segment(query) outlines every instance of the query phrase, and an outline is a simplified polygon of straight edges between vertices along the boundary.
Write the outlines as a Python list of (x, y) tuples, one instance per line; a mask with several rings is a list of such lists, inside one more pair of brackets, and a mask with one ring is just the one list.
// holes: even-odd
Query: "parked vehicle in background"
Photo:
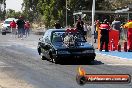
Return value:
[(16, 23), (17, 19), (13, 18), (9, 18), (5, 20), (2, 24), (2, 31), (11, 32), (10, 26), (10, 22), (12, 22), (14, 20)]

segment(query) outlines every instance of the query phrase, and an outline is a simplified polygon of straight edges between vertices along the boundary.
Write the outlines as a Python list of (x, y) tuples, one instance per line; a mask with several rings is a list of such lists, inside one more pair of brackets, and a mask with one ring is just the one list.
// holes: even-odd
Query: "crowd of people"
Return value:
[[(129, 47), (128, 51), (132, 51), (132, 40), (131, 42), (132, 38), (132, 21), (128, 22), (127, 21), (125, 25), (122, 25), (121, 21), (117, 18), (116, 17), (114, 21), (110, 23), (107, 19), (104, 19), (103, 22), (101, 22), (98, 20), (96, 20), (94, 26), (95, 24), (94, 35), (94, 39), (95, 39), (94, 43), (96, 43), (96, 40), (98, 36), (98, 30), (100, 30), (100, 36), (101, 34), (100, 41), (100, 49), (98, 50), (102, 51), (103, 49), (104, 43), (105, 45), (105, 51), (108, 52), (109, 52), (108, 48), (109, 40), (109, 32), (112, 28), (112, 30), (116, 30), (119, 31), (119, 41), (122, 37), (122, 35), (125, 35), (127, 39), (125, 40), (128, 40), (128, 47)], [(30, 25), (29, 21), (24, 21), (22, 16), (20, 16), (18, 20), (15, 23), (14, 19), (10, 24), (11, 31), (12, 35), (16, 35), (15, 36), (17, 35), (17, 37), (23, 39), (24, 37), (25, 35), (25, 37), (29, 36), (30, 26)], [(89, 35), (89, 37), (93, 36), (91, 34), (92, 30), (91, 32), (92, 29), (90, 24), (88, 24), (81, 19), (81, 17), (79, 17), (77, 22), (75, 26), (78, 32), (80, 32), (86, 39)], [(60, 23), (57, 21), (55, 24), (55, 28), (58, 29), (62, 28), (61, 27)], [(127, 32), (123, 29), (128, 29)]]
[(14, 36), (22, 39), (25, 37), (28, 37), (29, 35), (30, 28), (30, 24), (29, 21), (24, 21), (22, 16), (20, 16), (18, 20), (16, 22), (13, 20), (10, 24), (11, 31), (12, 35), (10, 36)]
[[(95, 39), (94, 43), (96, 43), (96, 40), (98, 36), (98, 30), (102, 31), (100, 33), (101, 37), (100, 38), (100, 49), (98, 50), (102, 51), (104, 44), (105, 46), (105, 51), (108, 52), (109, 52), (108, 46), (109, 42), (109, 31), (111, 30), (115, 30), (119, 31), (119, 37), (118, 35), (119, 41), (122, 39), (123, 39), (127, 40), (128, 44), (128, 51), (132, 51), (132, 43), (131, 39), (132, 41), (132, 35), (131, 37), (132, 33), (132, 20), (129, 20), (129, 22), (124, 22), (127, 24), (123, 24), (120, 20), (119, 18), (116, 18), (112, 21), (114, 22), (110, 22), (106, 19), (103, 20), (103, 22), (101, 22), (98, 20), (96, 20), (94, 26), (95, 24), (94, 37), (94, 41)], [(92, 31), (91, 25), (84, 23), (81, 18), (79, 18), (76, 24), (76, 27), (80, 33), (81, 33), (85, 36), (92, 34), (91, 31), (92, 33), (91, 29)]]

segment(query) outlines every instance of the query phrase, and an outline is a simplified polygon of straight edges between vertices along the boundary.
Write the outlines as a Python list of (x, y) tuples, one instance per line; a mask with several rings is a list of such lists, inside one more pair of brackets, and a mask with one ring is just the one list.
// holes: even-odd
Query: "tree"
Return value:
[[(66, 15), (65, 17), (66, 11), (66, 0), (23, 0), (23, 7), (24, 9), (23, 13), (25, 14), (26, 18), (31, 20), (32, 21), (39, 21), (39, 22), (43, 21), (45, 23), (46, 27), (50, 27), (53, 26), (54, 22), (58, 20), (60, 21), (61, 25), (65, 25), (65, 23)], [(68, 4), (68, 25), (74, 24), (73, 23), (73, 12), (81, 10), (92, 10), (92, 2), (94, 1), (90, 0), (67, 0)], [(96, 0), (96, 10), (113, 10), (113, 9), (118, 7), (127, 5), (128, 3), (132, 2), (131, 0)]]
[(116, 9), (122, 7), (120, 8), (130, 5), (128, 4), (132, 4), (132, 0), (114, 0), (111, 4), (113, 9)]
[(6, 0), (0, 0), (0, 19), (3, 20), (5, 19), (6, 9)]
[(20, 12), (15, 12), (15, 10), (9, 9), (8, 9), (6, 13), (6, 17), (9, 18), (17, 18), (21, 15), (23, 14)]

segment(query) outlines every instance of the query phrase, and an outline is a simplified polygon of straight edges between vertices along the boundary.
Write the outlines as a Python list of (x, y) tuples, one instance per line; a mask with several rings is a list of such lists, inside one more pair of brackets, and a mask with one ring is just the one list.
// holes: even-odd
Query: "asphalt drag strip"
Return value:
[[(0, 77), (1, 81), (0, 84), (2, 87), (9, 88), (83, 88), (81, 87), (86, 88), (130, 88), (132, 87), (132, 83), (126, 84), (87, 84), (83, 86), (78, 85), (76, 81), (76, 76), (78, 73), (78, 68), (81, 66), (85, 70), (87, 74), (128, 74), (132, 75), (132, 68), (130, 65), (132, 60), (120, 59), (116, 57), (113, 58), (113, 57), (97, 54), (95, 61), (90, 64), (89, 63), (85, 64), (80, 64), (82, 63), (78, 62), (79, 64), (74, 63), (74, 61), (71, 61), (70, 58), (67, 58), (70, 63), (70, 64), (64, 63), (66, 64), (55, 64), (50, 62), (46, 60), (41, 60), (39, 55), (38, 54), (36, 49), (37, 45), (37, 41), (29, 38), (29, 39), (22, 40), (16, 39), (9, 41), (8, 42), (3, 40), (3, 45), (1, 46), (0, 47), (0, 59), (1, 65), (5, 66), (5, 65), (10, 66), (12, 67), (1, 67), (0, 70)], [(116, 64), (125, 64), (123, 65), (114, 65)], [(5, 43), (5, 47), (4, 44), (4, 42)], [(1, 42), (0, 45), (2, 44)]]
[[(132, 70), (130, 66), (122, 66), (106, 65), (111, 61), (112, 64), (117, 62), (118, 60), (113, 61), (106, 56), (106, 57), (99, 56), (97, 55), (95, 62), (92, 63), (94, 64), (79, 65), (75, 65), (69, 64), (71, 65), (65, 65), (55, 64), (45, 60), (43, 62), (40, 58), (36, 53), (37, 53), (37, 51), (21, 46), (17, 46), (13, 45), (13, 46), (0, 47), (0, 55), (2, 59), (3, 62), (9, 65), (13, 66), (14, 67), (6, 70), (11, 72), (8, 72), (16, 75), (12, 77), (15, 78), (22, 80), (28, 84), (33, 86), (35, 88), (80, 88), (80, 87), (76, 82), (76, 75), (78, 71), (78, 67), (81, 66), (85, 69), (88, 74), (122, 74), (126, 73), (131, 75), (132, 74)], [(82, 87), (86, 88), (90, 87), (91, 88), (120, 88), (130, 88), (131, 84), (120, 84), (116, 85), (110, 84), (102, 84), (104, 85), (98, 84), (87, 84)], [(14, 85), (14, 88), (15, 88), (16, 85)]]

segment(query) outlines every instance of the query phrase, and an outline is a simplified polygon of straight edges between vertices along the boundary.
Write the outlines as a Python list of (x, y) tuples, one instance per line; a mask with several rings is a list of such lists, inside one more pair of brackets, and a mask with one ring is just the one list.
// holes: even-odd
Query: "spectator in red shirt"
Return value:
[(104, 21), (103, 24), (100, 25), (100, 31), (101, 29), (100, 35), (101, 33), (100, 37), (101, 35), (100, 40), (100, 51), (104, 50), (103, 49), (104, 44), (105, 46), (105, 52), (109, 52), (108, 48), (109, 38), (109, 33), (110, 27), (107, 21)]
[(12, 35), (15, 35), (16, 37), (17, 31), (16, 26), (16, 22), (13, 20), (14, 21), (10, 22), (10, 26)]
[(29, 21), (26, 21), (25, 24), (25, 33), (26, 37), (29, 36), (30, 29), (30, 25)]

